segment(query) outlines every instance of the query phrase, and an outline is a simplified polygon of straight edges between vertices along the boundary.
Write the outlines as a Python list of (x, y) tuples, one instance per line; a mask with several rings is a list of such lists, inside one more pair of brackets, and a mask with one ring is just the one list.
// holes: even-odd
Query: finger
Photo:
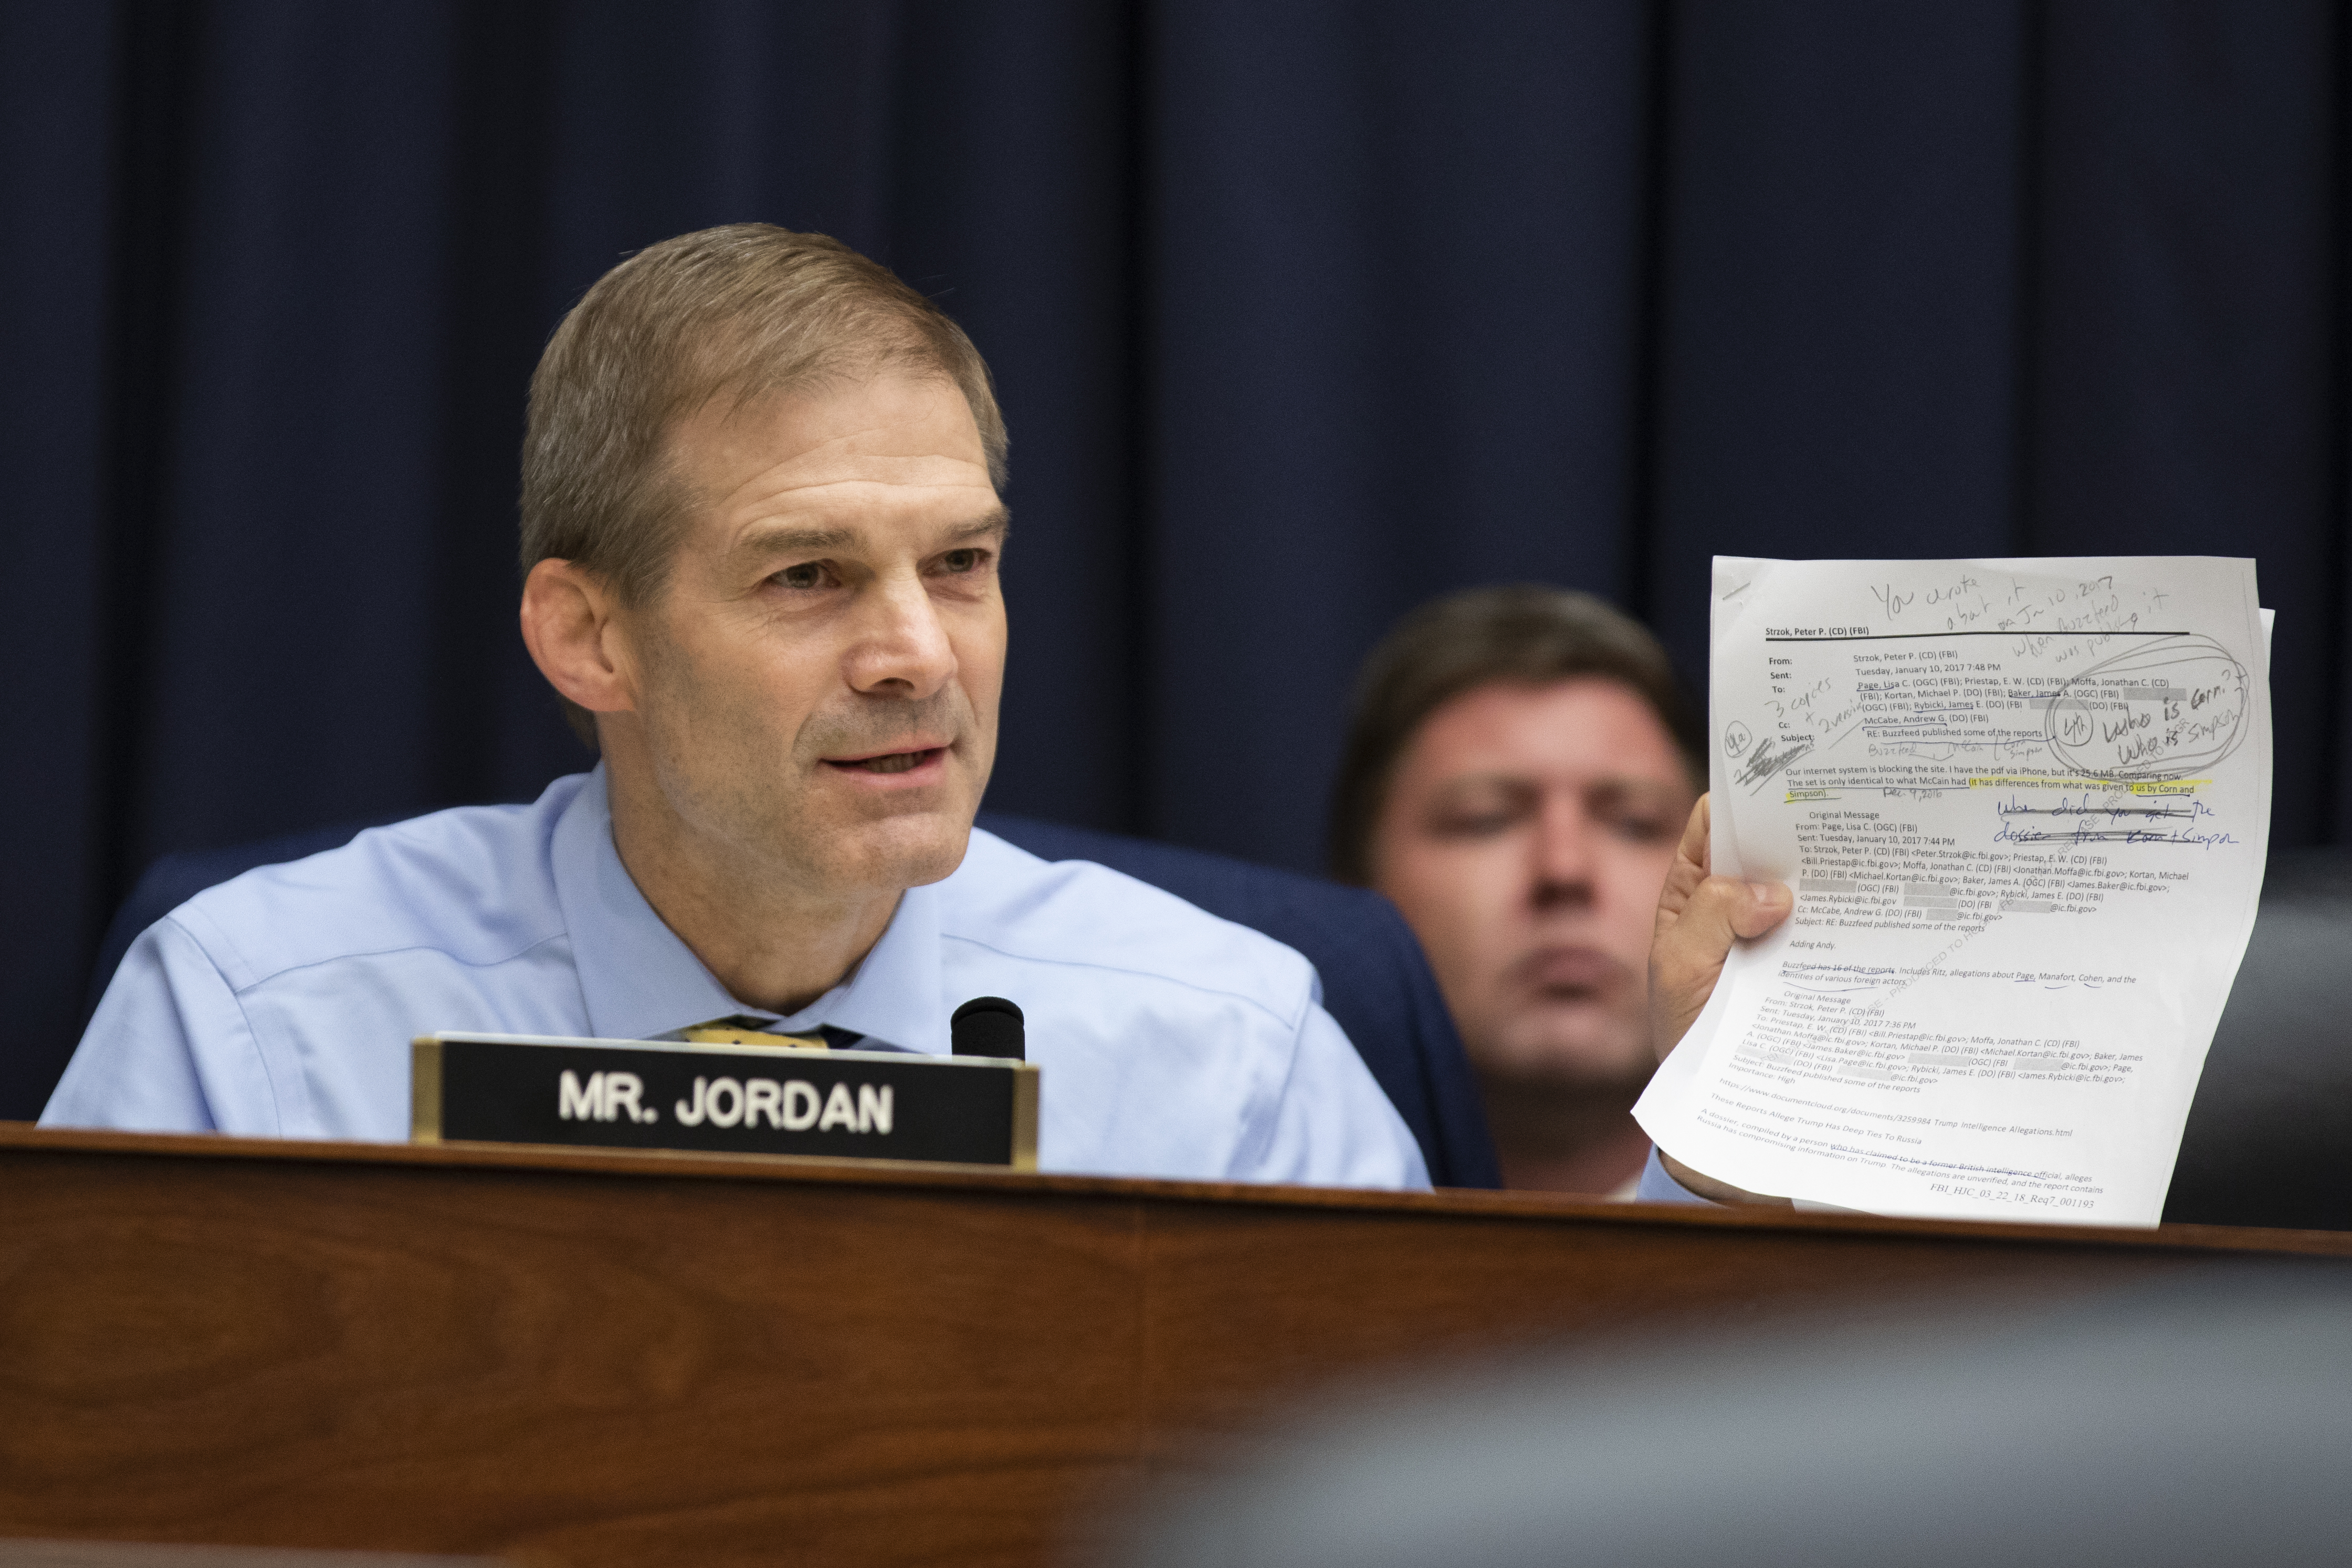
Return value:
[(1660, 899), (1654, 923), (1654, 936), (1665, 930), (1679, 917), (1693, 891), (1707, 877), (1710, 820), (1707, 796), (1702, 795), (1694, 808), (1660, 893)]
[(1677, 860), (1694, 864), (1703, 873), (1707, 873), (1710, 863), (1711, 823), (1710, 796), (1703, 793), (1696, 803), (1677, 849)]

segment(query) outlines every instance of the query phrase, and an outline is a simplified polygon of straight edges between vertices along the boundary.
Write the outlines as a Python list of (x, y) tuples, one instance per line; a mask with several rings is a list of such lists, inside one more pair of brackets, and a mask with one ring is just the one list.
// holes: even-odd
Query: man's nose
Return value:
[(873, 695), (918, 700), (935, 695), (954, 674), (957, 664), (952, 643), (935, 603), (918, 573), (889, 574), (873, 582), (860, 607), (855, 639), (847, 653), (845, 674), (853, 689)]
[(1581, 798), (1570, 791), (1549, 791), (1539, 812), (1532, 847), (1534, 899), (1538, 907), (1590, 904), (1595, 896), (1596, 826)]

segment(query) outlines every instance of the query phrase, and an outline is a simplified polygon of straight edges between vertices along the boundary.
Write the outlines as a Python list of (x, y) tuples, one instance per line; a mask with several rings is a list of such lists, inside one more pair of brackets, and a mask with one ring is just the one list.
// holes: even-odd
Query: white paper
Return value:
[(1659, 1146), (1697, 1170), (1751, 1191), (1889, 1215), (2156, 1224), (2200, 1069), (2252, 925), (2266, 852), (2272, 779), (2267, 633), (2251, 561), (2198, 557), (1793, 562), (1717, 557), (1711, 622), (1711, 866), (1717, 873), (1784, 881), (1797, 892), (1795, 914), (1772, 934), (1736, 947), (1703, 1014), (1654, 1079), (1634, 1113)]

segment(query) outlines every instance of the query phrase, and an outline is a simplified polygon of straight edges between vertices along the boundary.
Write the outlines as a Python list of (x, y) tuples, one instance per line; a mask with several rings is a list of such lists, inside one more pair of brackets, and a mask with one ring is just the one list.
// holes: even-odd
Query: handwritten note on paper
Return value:
[(1659, 1145), (1697, 1170), (1750, 1190), (1886, 1214), (2140, 1224), (2157, 1222), (2201, 1065), (2252, 925), (2267, 845), (2272, 773), (2267, 646), (2252, 561), (2195, 558), (1794, 562), (1718, 557), (1715, 566), (1711, 698), (1713, 865), (1720, 873), (1788, 882), (1797, 905), (1781, 928), (1735, 951), (1706, 1011), (1653, 1082), (1635, 1114)]

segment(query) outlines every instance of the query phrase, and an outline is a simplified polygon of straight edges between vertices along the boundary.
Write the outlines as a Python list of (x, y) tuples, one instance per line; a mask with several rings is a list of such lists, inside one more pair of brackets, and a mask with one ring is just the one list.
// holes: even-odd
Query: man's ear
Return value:
[(592, 714), (634, 710), (634, 671), (629, 667), (615, 619), (618, 599), (605, 580), (569, 560), (549, 559), (539, 561), (526, 578), (520, 611), (521, 634), (538, 668), (562, 695)]

